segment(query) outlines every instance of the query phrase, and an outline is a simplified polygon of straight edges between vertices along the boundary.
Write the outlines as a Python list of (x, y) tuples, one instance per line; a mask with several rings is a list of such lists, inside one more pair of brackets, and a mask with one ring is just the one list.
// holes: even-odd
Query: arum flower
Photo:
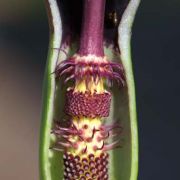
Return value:
[(40, 179), (45, 180), (57, 180), (61, 179), (70, 180), (89, 180), (93, 179), (100, 180), (135, 180), (137, 176), (138, 149), (137, 142), (137, 131), (135, 107), (134, 87), (130, 59), (129, 40), (130, 42), (130, 30), (134, 15), (139, 2), (138, 0), (132, 0), (128, 2), (102, 0), (64, 1), (48, 0), (47, 4), (49, 15), (51, 31), (50, 42), (50, 49), (44, 83), (44, 95), (41, 133), (40, 160)]

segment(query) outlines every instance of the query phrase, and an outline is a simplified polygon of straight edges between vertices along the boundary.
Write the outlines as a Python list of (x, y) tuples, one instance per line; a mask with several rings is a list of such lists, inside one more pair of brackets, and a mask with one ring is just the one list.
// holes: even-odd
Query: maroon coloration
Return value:
[(69, 81), (70, 80), (81, 80), (85, 79), (86, 80), (86, 84), (88, 84), (89, 80), (93, 77), (94, 82), (97, 84), (100, 78), (105, 78), (111, 82), (115, 80), (118, 84), (124, 86), (125, 84), (125, 80), (124, 71), (122, 66), (120, 63), (112, 62), (88, 62), (84, 60), (79, 61), (81, 60), (71, 58), (71, 59), (66, 60), (61, 62), (56, 68), (55, 73), (56, 73), (56, 77), (59, 78), (64, 77), (65, 80), (64, 81), (65, 83)]
[(65, 75), (65, 79), (64, 81), (65, 83), (68, 82), (68, 81), (73, 79), (74, 81), (75, 76), (74, 72), (75, 66), (75, 61), (72, 59), (68, 59), (70, 60), (65, 60), (61, 62), (61, 63), (57, 65), (55, 70), (56, 78), (60, 78)]
[(103, 36), (104, 22), (105, 4), (106, 0), (85, 0), (84, 3), (84, 9), (82, 29), (80, 40), (80, 46), (78, 54), (83, 55), (93, 54), (97, 56), (104, 56), (103, 43)]
[[(101, 153), (100, 156), (95, 158), (96, 159), (90, 160), (87, 155), (87, 158), (79, 159), (78, 163), (75, 159), (76, 156), (71, 155), (73, 154), (65, 153), (63, 157), (64, 163), (64, 179), (71, 180), (80, 179), (84, 179), (86, 180), (87, 178), (92, 179), (106, 180), (108, 176), (108, 157), (109, 157), (107, 153)], [(93, 168), (92, 166), (93, 163)]]
[(75, 117), (79, 117), (81, 116), (93, 118), (100, 117), (108, 117), (109, 115), (111, 99), (111, 94), (106, 92), (101, 94), (97, 94), (97, 93), (92, 94), (89, 92), (82, 93), (78, 92), (73, 92), (73, 90), (68, 90), (70, 91), (67, 91), (66, 95), (65, 112), (69, 115)]

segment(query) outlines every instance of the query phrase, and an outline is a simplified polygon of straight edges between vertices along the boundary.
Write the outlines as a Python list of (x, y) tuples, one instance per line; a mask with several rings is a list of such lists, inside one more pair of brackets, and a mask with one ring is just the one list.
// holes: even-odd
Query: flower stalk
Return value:
[(106, 0), (91, 0), (89, 1), (84, 1), (84, 6), (83, 11), (84, 9), (83, 16), (82, 25), (80, 41), (80, 45), (79, 52), (80, 56), (91, 55), (89, 54), (103, 57), (104, 56), (103, 43), (104, 18), (105, 6)]

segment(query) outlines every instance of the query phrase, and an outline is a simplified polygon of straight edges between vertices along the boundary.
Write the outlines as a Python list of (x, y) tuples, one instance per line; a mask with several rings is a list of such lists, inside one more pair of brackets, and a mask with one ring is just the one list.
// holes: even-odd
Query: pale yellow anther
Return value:
[(96, 92), (96, 93), (101, 94), (99, 93), (104, 93), (105, 89), (104, 88), (104, 83), (102, 78), (98, 80), (95, 80), (99, 82), (94, 82), (93, 78), (91, 78), (91, 80), (87, 83), (86, 84), (86, 80), (76, 81), (75, 88), (74, 87), (74, 92), (80, 92), (85, 93), (86, 91), (90, 91), (92, 94)]

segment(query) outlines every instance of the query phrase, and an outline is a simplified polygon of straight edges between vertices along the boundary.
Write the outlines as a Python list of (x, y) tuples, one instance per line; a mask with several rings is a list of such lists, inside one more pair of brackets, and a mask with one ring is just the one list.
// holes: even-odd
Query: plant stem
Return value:
[(85, 0), (84, 5), (84, 10), (83, 17), (81, 34), (80, 41), (80, 46), (79, 51), (78, 53), (82, 56), (88, 55), (90, 54), (98, 56), (104, 56), (103, 45), (103, 38), (104, 20), (105, 4), (106, 0)]

